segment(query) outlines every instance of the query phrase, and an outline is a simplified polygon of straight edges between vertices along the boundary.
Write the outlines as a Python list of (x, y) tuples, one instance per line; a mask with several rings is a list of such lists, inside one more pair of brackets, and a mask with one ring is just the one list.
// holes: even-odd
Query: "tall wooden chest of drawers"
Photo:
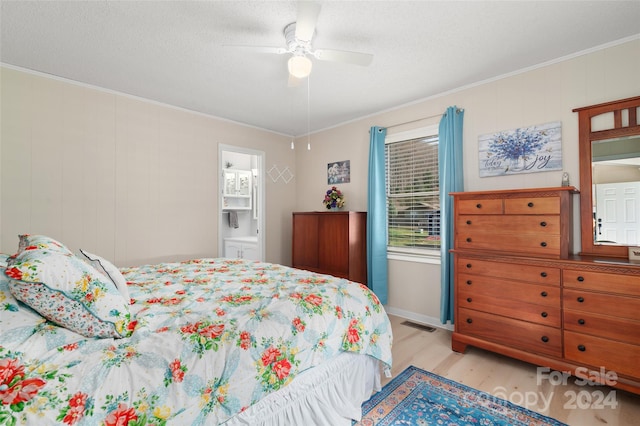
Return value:
[(560, 357), (562, 353), (560, 269), (505, 263), (459, 256), (457, 260), (458, 278), (458, 320), (455, 327), (461, 333), (488, 339), (494, 342), (528, 351)]
[(608, 374), (615, 371), (617, 380), (613, 385), (636, 393), (640, 393), (640, 327), (640, 266), (630, 264), (623, 259), (599, 259), (570, 255), (571, 242), (572, 194), (578, 192), (572, 187), (454, 193), (455, 315), (455, 330), (452, 336), (452, 349), (464, 353), (468, 344), (533, 363), (610, 384)]
[(455, 194), (455, 249), (492, 251), (558, 258), (567, 258), (570, 248), (571, 190), (538, 190), (523, 191), (473, 192)]

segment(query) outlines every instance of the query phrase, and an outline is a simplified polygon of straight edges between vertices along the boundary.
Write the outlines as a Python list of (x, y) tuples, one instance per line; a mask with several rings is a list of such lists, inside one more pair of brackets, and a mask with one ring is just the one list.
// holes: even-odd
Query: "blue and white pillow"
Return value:
[(133, 330), (128, 307), (129, 300), (124, 298), (112, 282), (75, 255), (62, 252), (39, 249), (25, 250), (14, 258), (4, 272), (10, 278), (9, 289), (16, 298), (29, 306), (51, 321), (87, 337), (112, 337), (117, 338), (130, 336)]
[(19, 237), (19, 246), (16, 255), (18, 255), (25, 251), (39, 249), (53, 251), (73, 255), (72, 251), (63, 244), (53, 238), (43, 235), (39, 235), (21, 234)]

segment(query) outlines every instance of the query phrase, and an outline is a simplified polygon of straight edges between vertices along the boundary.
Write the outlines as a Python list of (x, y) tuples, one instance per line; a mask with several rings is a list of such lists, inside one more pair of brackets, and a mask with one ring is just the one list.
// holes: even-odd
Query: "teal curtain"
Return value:
[(463, 191), (463, 125), (464, 111), (452, 105), (447, 109), (439, 124), (439, 139), (438, 158), (439, 164), (441, 225), (441, 306), (440, 320), (444, 324), (449, 320), (453, 325), (454, 319), (454, 259), (449, 250), (453, 248), (454, 233), (453, 228), (453, 201), (449, 193)]
[(369, 168), (368, 189), (367, 230), (367, 276), (368, 286), (376, 295), (382, 304), (387, 304), (388, 288), (387, 241), (387, 214), (385, 180), (385, 144), (386, 128), (371, 127), (370, 134)]

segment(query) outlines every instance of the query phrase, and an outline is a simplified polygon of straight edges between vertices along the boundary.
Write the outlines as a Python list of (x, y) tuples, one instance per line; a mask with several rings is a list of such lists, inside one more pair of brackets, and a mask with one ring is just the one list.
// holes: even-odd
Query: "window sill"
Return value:
[(387, 260), (394, 260), (412, 262), (418, 263), (435, 264), (441, 264), (441, 259), (440, 252), (430, 253), (410, 251), (391, 251), (387, 250)]

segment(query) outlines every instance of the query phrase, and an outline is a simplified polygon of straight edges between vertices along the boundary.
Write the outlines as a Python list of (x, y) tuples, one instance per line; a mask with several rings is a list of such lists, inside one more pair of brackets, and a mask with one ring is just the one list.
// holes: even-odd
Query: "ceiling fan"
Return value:
[(373, 54), (329, 49), (315, 49), (312, 44), (316, 30), (316, 26), (321, 7), (318, 3), (306, 1), (299, 1), (298, 6), (297, 20), (284, 27), (285, 47), (251, 46), (233, 46), (239, 48), (261, 53), (286, 54), (291, 55), (288, 61), (289, 81), (289, 86), (296, 86), (300, 80), (309, 76), (313, 64), (310, 58), (314, 58), (318, 60), (340, 62), (364, 66), (368, 66), (373, 60)]

